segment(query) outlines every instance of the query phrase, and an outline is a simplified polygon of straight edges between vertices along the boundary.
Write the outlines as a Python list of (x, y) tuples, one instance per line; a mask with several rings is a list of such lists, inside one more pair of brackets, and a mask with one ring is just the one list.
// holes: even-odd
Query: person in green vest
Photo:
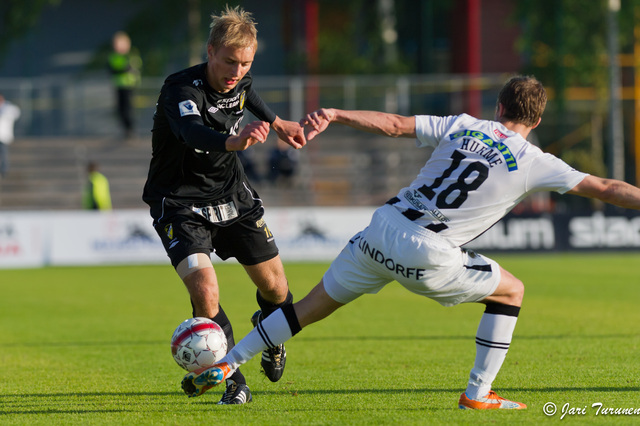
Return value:
[(114, 34), (112, 42), (113, 46), (113, 50), (108, 59), (108, 66), (111, 73), (114, 86), (116, 90), (117, 104), (117, 114), (124, 131), (126, 140), (130, 138), (134, 135), (134, 124), (132, 102), (134, 89), (140, 84), (140, 74), (142, 66), (142, 61), (139, 54), (135, 48), (132, 49), (131, 40), (127, 33), (119, 31)]
[(90, 162), (87, 167), (88, 178), (83, 195), (83, 208), (90, 210), (111, 210), (112, 206), (108, 179), (103, 174), (98, 171), (98, 164), (94, 162)]

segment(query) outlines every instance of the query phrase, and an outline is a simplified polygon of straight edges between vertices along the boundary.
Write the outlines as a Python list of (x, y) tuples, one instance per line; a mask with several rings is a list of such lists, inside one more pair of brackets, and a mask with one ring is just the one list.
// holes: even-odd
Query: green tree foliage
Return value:
[(606, 33), (606, 0), (590, 0), (587, 8), (583, 0), (524, 0), (517, 2), (517, 15), (522, 24), (522, 35), (518, 43), (519, 50), (528, 57), (529, 61), (526, 71), (534, 74), (549, 87), (554, 87), (559, 94), (566, 85), (579, 86), (593, 86), (601, 81), (606, 72)]
[[(144, 75), (162, 76), (166, 73), (168, 67), (177, 70), (189, 64), (190, 50), (193, 44), (199, 43), (202, 49), (201, 56), (204, 62), (206, 52), (205, 47), (207, 34), (204, 29), (208, 28), (212, 11), (221, 11), (227, 3), (232, 7), (238, 2), (219, 0), (192, 0), (188, 1), (160, 0), (152, 2), (139, 0), (140, 6), (137, 13), (128, 21), (124, 29), (130, 36), (133, 44), (141, 53), (144, 65), (143, 70)], [(106, 58), (111, 48), (111, 40), (107, 40), (97, 51), (88, 67), (89, 70), (98, 69), (103, 69)], [(198, 32), (188, 28), (188, 20), (189, 8), (196, 8), (202, 22), (199, 26), (202, 30)]]
[(389, 63), (384, 60), (384, 46), (380, 18), (376, 5), (377, 1), (365, 0), (324, 0), (319, 3), (319, 28), (318, 43), (319, 55), (318, 72), (322, 74), (351, 74), (409, 72), (408, 65), (402, 59), (401, 55), (393, 62)]
[[(181, 66), (189, 62), (189, 49), (193, 42), (194, 33), (187, 28), (189, 8), (197, 8), (202, 20), (201, 28), (207, 28), (211, 12), (220, 10), (227, 4), (234, 7), (239, 1), (211, 0), (191, 0), (187, 1), (161, 0), (152, 1), (144, 0), (130, 0), (126, 5), (137, 11), (122, 29), (130, 34), (134, 46), (141, 52), (144, 64), (143, 73), (147, 75), (163, 75), (168, 65), (175, 61)], [(43, 14), (49, 6), (59, 6), (63, 0), (0, 0), (0, 61), (12, 41), (18, 39), (26, 34), (43, 19)], [(109, 37), (97, 50), (87, 68), (89, 70), (104, 69), (106, 58), (111, 48), (111, 41)], [(201, 40), (203, 59), (205, 51), (204, 47), (207, 34), (195, 34)]]
[[(515, 14), (522, 27), (522, 34), (517, 44), (520, 51), (528, 60), (524, 72), (533, 74), (551, 89), (557, 118), (554, 137), (560, 139), (572, 132), (569, 122), (569, 114), (565, 107), (567, 88), (581, 87), (594, 89), (595, 96), (592, 110), (585, 112), (580, 120), (590, 120), (593, 113), (605, 117), (609, 109), (609, 82), (610, 76), (607, 40), (609, 30), (607, 22), (610, 0), (518, 0)], [(604, 175), (606, 171), (602, 148), (588, 136), (572, 146), (557, 146), (563, 159), (578, 168), (595, 174)], [(618, 33), (617, 38), (619, 55), (633, 53), (635, 25), (640, 23), (640, 0), (620, 0), (621, 9), (617, 14)]]
[(12, 40), (22, 37), (38, 22), (43, 11), (46, 6), (55, 6), (59, 4), (61, 0), (1, 0), (0, 5), (0, 63), (4, 55)]
[[(559, 92), (565, 88), (571, 86), (600, 88), (607, 85), (608, 73), (607, 48), (607, 26), (608, 0), (521, 0), (517, 3), (517, 19), (521, 23), (522, 35), (517, 44), (519, 49), (528, 59), (528, 65), (524, 71), (534, 74), (548, 86), (553, 87)], [(640, 0), (621, 0), (621, 9), (618, 15), (620, 53), (631, 52), (634, 38), (633, 31), (640, 8)]]

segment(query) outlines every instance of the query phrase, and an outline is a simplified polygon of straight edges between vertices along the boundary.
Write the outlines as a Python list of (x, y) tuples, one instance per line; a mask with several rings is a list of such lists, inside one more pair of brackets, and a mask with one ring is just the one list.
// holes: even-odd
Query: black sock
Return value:
[(257, 302), (260, 307), (262, 311), (262, 317), (263, 319), (267, 317), (272, 313), (278, 309), (284, 306), (292, 304), (293, 300), (292, 294), (289, 290), (285, 300), (281, 303), (275, 304), (263, 298), (258, 289), (256, 295)]

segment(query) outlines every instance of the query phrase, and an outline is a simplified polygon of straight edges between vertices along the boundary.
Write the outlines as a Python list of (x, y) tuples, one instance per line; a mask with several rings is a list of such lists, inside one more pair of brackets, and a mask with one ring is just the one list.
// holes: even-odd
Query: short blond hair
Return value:
[(547, 101), (547, 97), (546, 92), (542, 84), (534, 76), (515, 76), (506, 83), (500, 92), (498, 98), (497, 103), (502, 104), (504, 108), (503, 117), (515, 123), (519, 123), (531, 127), (537, 124), (545, 109)]
[(257, 32), (256, 25), (251, 13), (245, 11), (239, 6), (231, 8), (227, 5), (223, 13), (219, 15), (211, 14), (212, 22), (210, 26), (210, 32), (207, 44), (216, 49), (223, 46), (237, 48), (245, 48), (252, 47), (255, 51), (257, 48)]

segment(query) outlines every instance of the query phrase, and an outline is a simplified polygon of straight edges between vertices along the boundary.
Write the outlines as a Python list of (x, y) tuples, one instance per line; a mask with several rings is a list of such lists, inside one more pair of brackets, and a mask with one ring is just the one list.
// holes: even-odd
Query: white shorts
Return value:
[(366, 293), (377, 293), (387, 284), (395, 280), (411, 292), (431, 298), (444, 306), (452, 306), (467, 302), (478, 302), (493, 294), (500, 280), (500, 269), (497, 262), (484, 256), (456, 247), (445, 238), (416, 224), (405, 217), (392, 205), (385, 205), (376, 210), (368, 227), (353, 237), (333, 262), (323, 278), (325, 290), (334, 300), (345, 304)]

